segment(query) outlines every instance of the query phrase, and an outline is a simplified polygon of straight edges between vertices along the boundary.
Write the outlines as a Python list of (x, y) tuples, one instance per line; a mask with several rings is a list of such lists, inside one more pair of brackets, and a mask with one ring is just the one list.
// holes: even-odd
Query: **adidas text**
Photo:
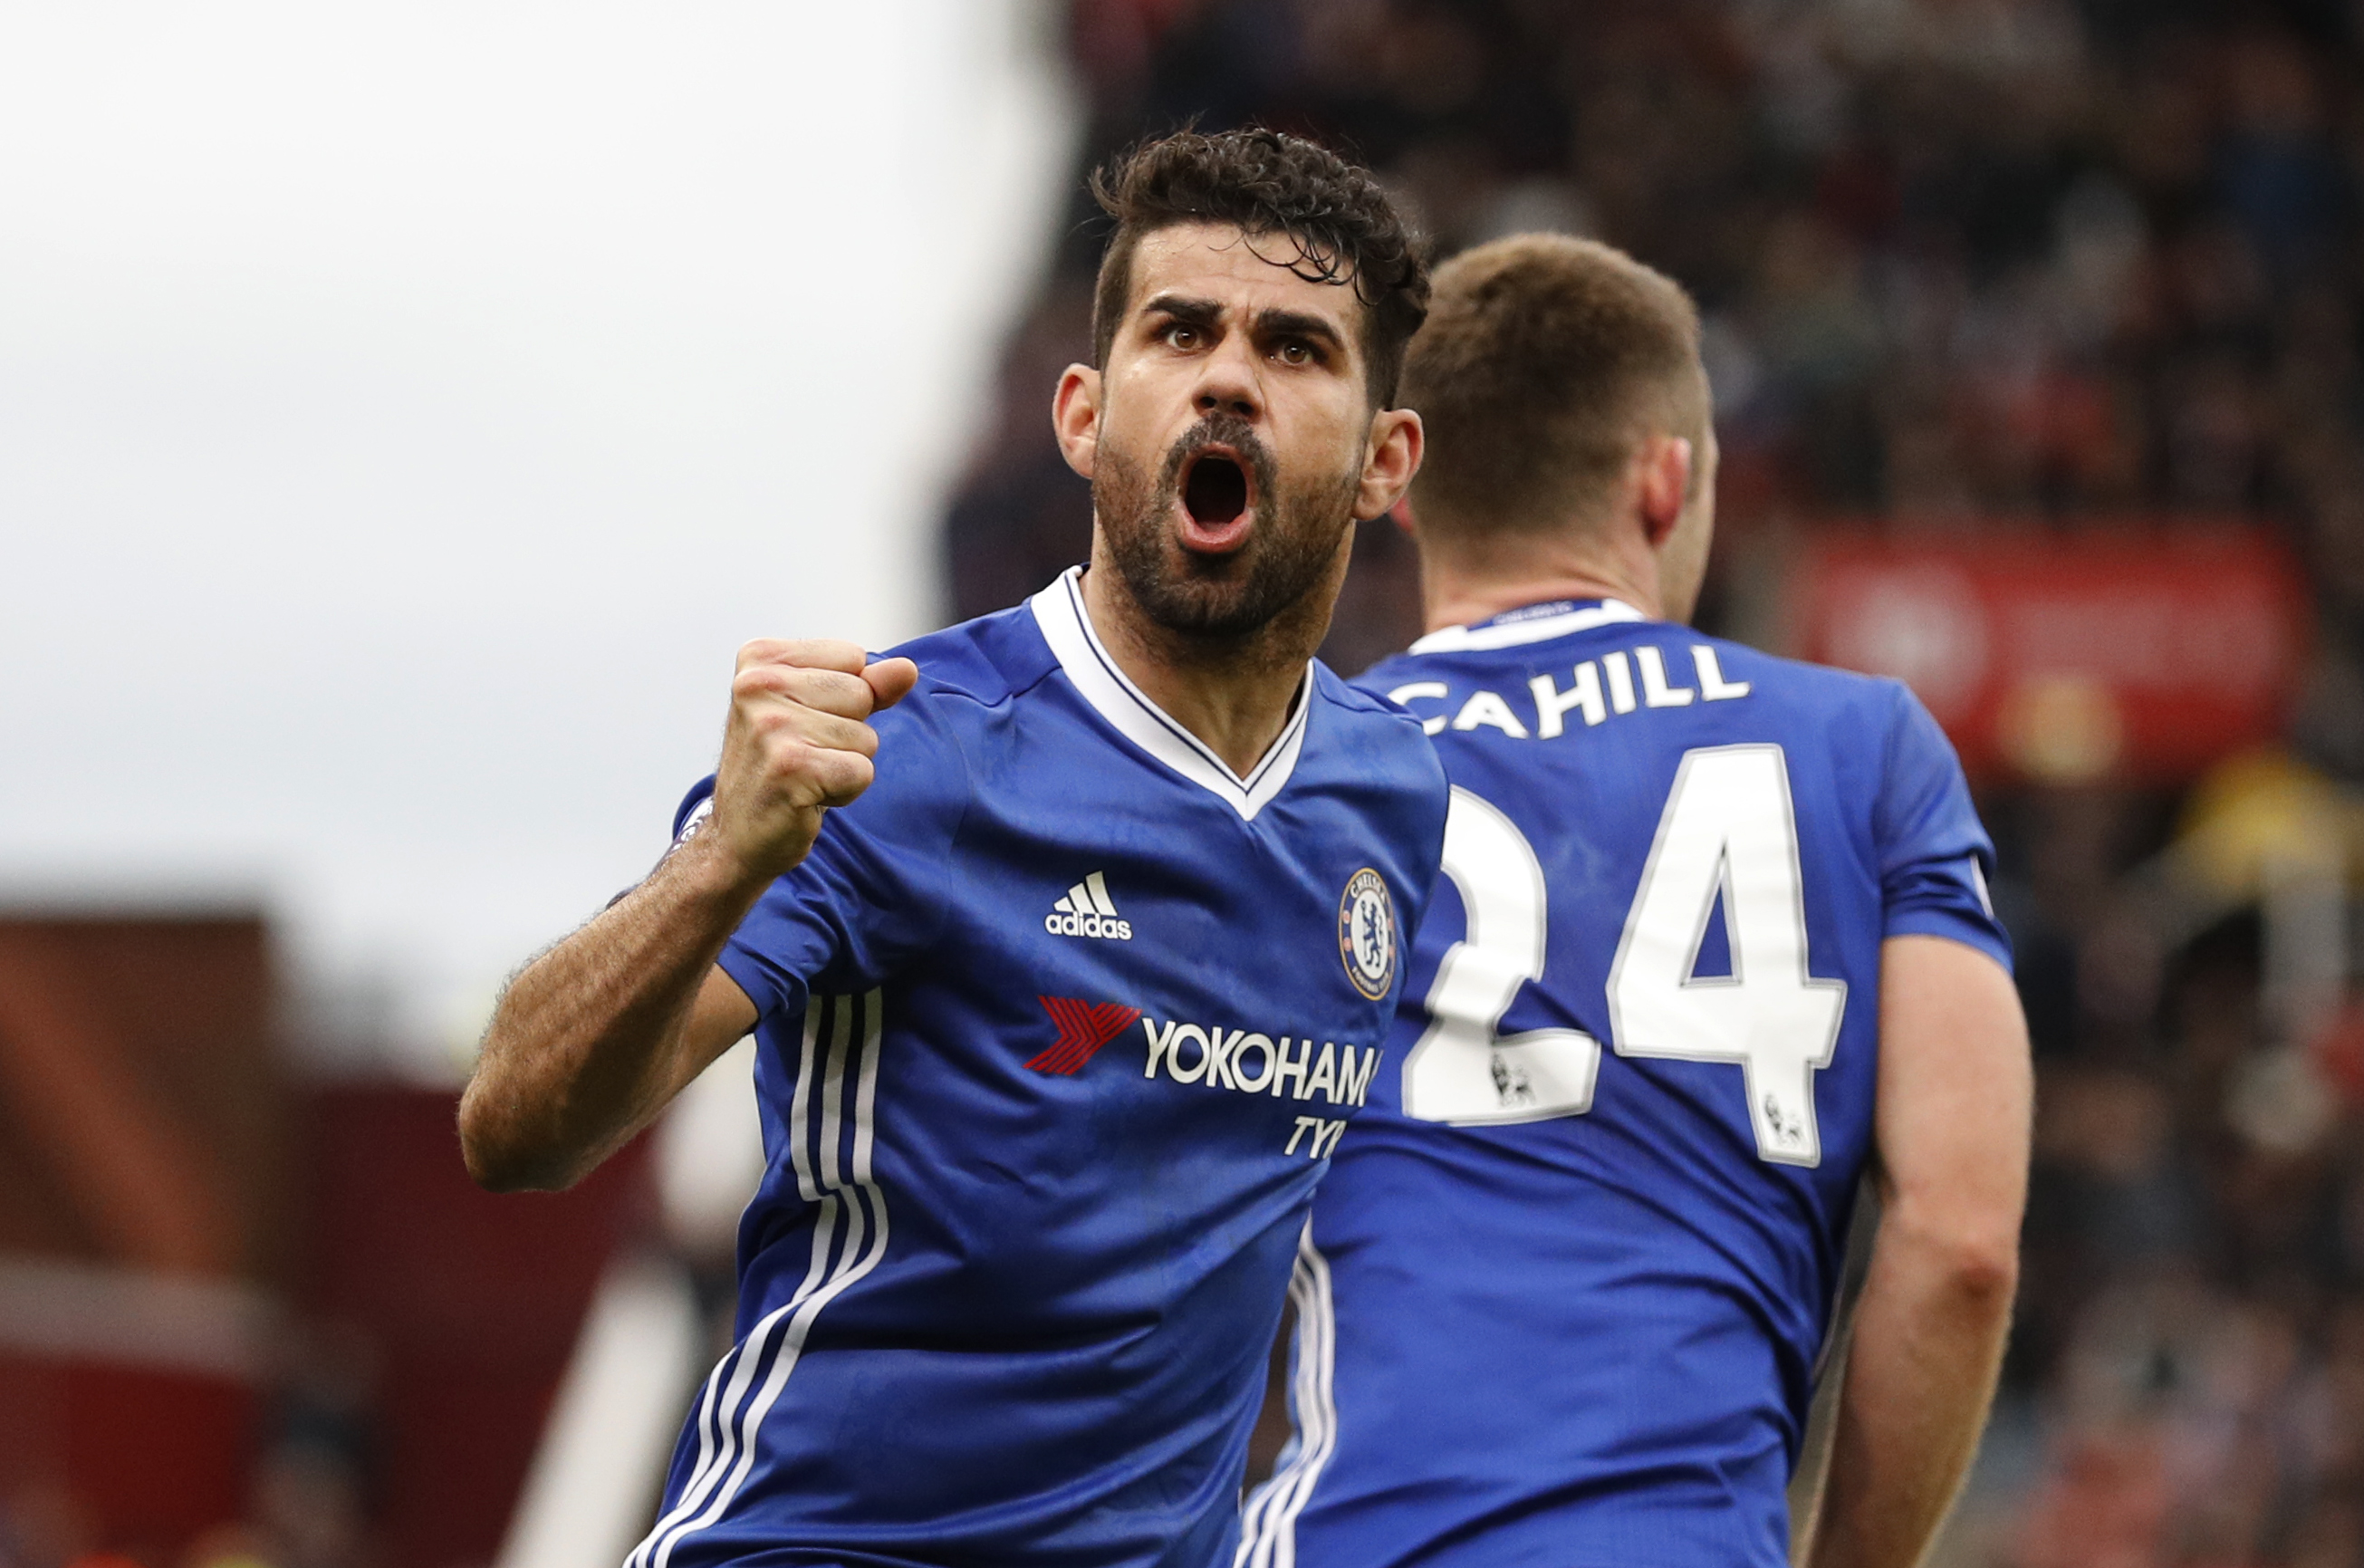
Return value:
[(1098, 915), (1053, 913), (1045, 917), (1045, 930), (1052, 934), (1131, 941), (1133, 933), (1128, 921)]

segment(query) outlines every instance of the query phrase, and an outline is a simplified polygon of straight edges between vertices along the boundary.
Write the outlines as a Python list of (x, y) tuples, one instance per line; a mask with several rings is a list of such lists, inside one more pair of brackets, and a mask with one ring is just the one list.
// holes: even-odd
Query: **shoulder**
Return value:
[(1951, 744), (1920, 699), (1901, 680), (1768, 654), (1719, 638), (1698, 637), (1693, 640), (1713, 650), (1726, 681), (1746, 683), (1778, 720), (1780, 733), (1793, 743), (1827, 752), (1841, 773), (1857, 777), (1883, 791), (1899, 788), (1920, 789), (1928, 779), (1957, 776), (1960, 770)]
[(1901, 681), (1767, 653), (1745, 644), (1654, 623), (1656, 631), (1681, 638), (1687, 644), (1710, 650), (1724, 682), (1747, 684), (1755, 694), (1801, 716), (1843, 724), (1831, 734), (1834, 743), (1859, 742), (1866, 725), (1894, 726), (1907, 709), (1918, 709), (1918, 701)]
[(1374, 776), (1411, 790), (1443, 797), (1447, 788), (1444, 768), (1417, 716), (1361, 682), (1349, 683), (1316, 661), (1311, 700), (1321, 706), (1328, 745), (1338, 748)]
[(1330, 713), (1336, 727), (1376, 747), (1400, 751), (1407, 756), (1432, 753), (1419, 718), (1364, 680), (1349, 683), (1318, 662), (1314, 663), (1313, 700)]
[(1901, 680), (1771, 655), (1719, 640), (1711, 640), (1731, 679), (1751, 681), (1757, 691), (1769, 697), (1782, 720), (1777, 732), (1792, 746), (1821, 754), (1833, 779), (1846, 784), (1845, 796), (1868, 810), (1874, 837), (1883, 844), (1897, 844), (1942, 827), (1948, 835), (1964, 823), (1975, 834), (1975, 819), (1957, 755), (1943, 729), (1914, 692)]
[(1711, 649), (1726, 673), (1747, 672), (1743, 678), (1760, 679), (1782, 692), (1832, 703), (1856, 702), (1883, 707), (1902, 686), (1890, 678), (1879, 677), (1769, 653), (1748, 644), (1667, 623), (1654, 622), (1643, 629)]
[(1335, 707), (1355, 722), (1375, 722), (1409, 726), (1416, 735), (1419, 729), (1418, 721), (1403, 708), (1384, 695), (1383, 686), (1374, 677), (1400, 659), (1389, 659), (1349, 682), (1318, 661), (1313, 666), (1315, 672), (1314, 689), (1316, 699)]
[(1357, 694), (1394, 709), (1396, 704), (1386, 695), (1405, 684), (1423, 678), (1424, 663), (1421, 655), (1407, 653), (1391, 655), (1368, 667), (1346, 685)]
[(831, 813), (861, 829), (895, 834), (954, 832), (971, 802), (979, 760), (990, 756), (1002, 719), (1056, 664), (1024, 606), (976, 619), (894, 646), (884, 656), (910, 657), (920, 671), (913, 689), (893, 707), (868, 721), (880, 738), (875, 782), (859, 799)]
[(1038, 628), (1030, 607), (1023, 603), (909, 641), (889, 649), (885, 656), (909, 657), (919, 666), (919, 683), (904, 705), (932, 711), (946, 722), (955, 722), (965, 710), (983, 711), (999, 708), (1031, 689), (1057, 667), (1057, 660)]
[(1021, 604), (898, 644), (882, 656), (909, 657), (918, 667), (918, 682), (899, 704), (870, 720), (885, 748), (902, 736), (920, 735), (946, 766), (987, 755), (996, 735), (1008, 734), (1007, 718), (1059, 666), (1028, 607)]
[[(1734, 678), (1762, 682), (1768, 693), (1823, 714), (1849, 719), (1857, 726), (1877, 725), (1892, 737), (1912, 734), (1942, 738), (1942, 733), (1924, 704), (1904, 682), (1892, 677), (1875, 675), (1767, 654), (1718, 638), (1698, 638), (1715, 650), (1725, 669)], [(1863, 730), (1858, 726), (1850, 732), (1859, 737)]]

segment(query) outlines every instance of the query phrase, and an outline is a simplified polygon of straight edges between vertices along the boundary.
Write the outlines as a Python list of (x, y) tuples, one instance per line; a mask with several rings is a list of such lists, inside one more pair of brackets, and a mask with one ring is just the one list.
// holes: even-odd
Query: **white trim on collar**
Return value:
[(1037, 624), (1071, 682), (1092, 707), (1131, 742), (1176, 772), (1222, 798), (1249, 821), (1283, 789), (1301, 751), (1313, 696), (1313, 667), (1310, 660), (1290, 721), (1265, 755), (1243, 778), (1182, 725), (1161, 710), (1125, 676), (1098, 637), (1082, 599), (1079, 567), (1073, 567), (1029, 600)]
[(1477, 626), (1448, 626), (1412, 642), (1409, 651), (1415, 654), (1492, 650), (1545, 641), (1609, 623), (1636, 622), (1650, 619), (1632, 606), (1615, 599), (1604, 599), (1597, 607), (1522, 621), (1495, 622)]

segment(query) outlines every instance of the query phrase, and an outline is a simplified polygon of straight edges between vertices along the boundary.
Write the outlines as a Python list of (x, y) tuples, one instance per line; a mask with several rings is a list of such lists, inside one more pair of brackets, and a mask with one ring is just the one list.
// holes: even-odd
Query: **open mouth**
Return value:
[(1219, 450), (1209, 450), (1192, 458), (1184, 477), (1180, 497), (1187, 521), (1183, 542), (1193, 549), (1210, 552), (1229, 551), (1243, 542), (1253, 522), (1251, 481), (1245, 466), (1232, 455)]
[(1207, 526), (1220, 526), (1232, 521), (1247, 510), (1248, 488), (1245, 472), (1236, 461), (1221, 454), (1210, 453), (1193, 463), (1184, 491), (1185, 504), (1194, 521)]

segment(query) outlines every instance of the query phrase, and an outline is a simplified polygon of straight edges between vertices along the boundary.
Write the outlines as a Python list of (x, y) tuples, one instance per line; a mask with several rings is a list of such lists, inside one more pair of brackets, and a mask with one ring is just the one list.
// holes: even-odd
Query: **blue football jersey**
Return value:
[(1300, 1254), (1292, 1398), (1299, 1438), (1248, 1509), (1242, 1564), (1333, 1568), (1416, 1563), (1512, 1568), (1779, 1568), (1787, 1562), (1786, 1495), (1873, 1128), (1881, 942), (1901, 933), (1935, 934), (2009, 959), (1983, 889), (1991, 854), (1950, 746), (1901, 684), (1778, 659), (1607, 602), (1556, 603), (1431, 635), (1362, 679), (1423, 718), (1454, 784), (1443, 883), (1417, 935), (1401, 1011), (1369, 1107), (1342, 1143)]
[[(1382, 1077), (1401, 977), (1397, 946), (1435, 881), (1448, 791), (1419, 723), (1311, 665), (1288, 728), (1257, 767), (1239, 777), (1132, 686), (1094, 636), (1073, 571), (1028, 604), (907, 644), (921, 673), (915, 691), (873, 722), (880, 736), (875, 783), (827, 818), (810, 857), (765, 892), (719, 960), (760, 1009), (756, 1083), (769, 1169), (740, 1227), (737, 1342), (699, 1393), (677, 1447), (658, 1522), (630, 1566), (1007, 1563), (1195, 1568), (1227, 1560), (1266, 1356), (1313, 1191), (1347, 1122)], [(685, 801), (675, 834), (697, 831), (712, 781)]]

